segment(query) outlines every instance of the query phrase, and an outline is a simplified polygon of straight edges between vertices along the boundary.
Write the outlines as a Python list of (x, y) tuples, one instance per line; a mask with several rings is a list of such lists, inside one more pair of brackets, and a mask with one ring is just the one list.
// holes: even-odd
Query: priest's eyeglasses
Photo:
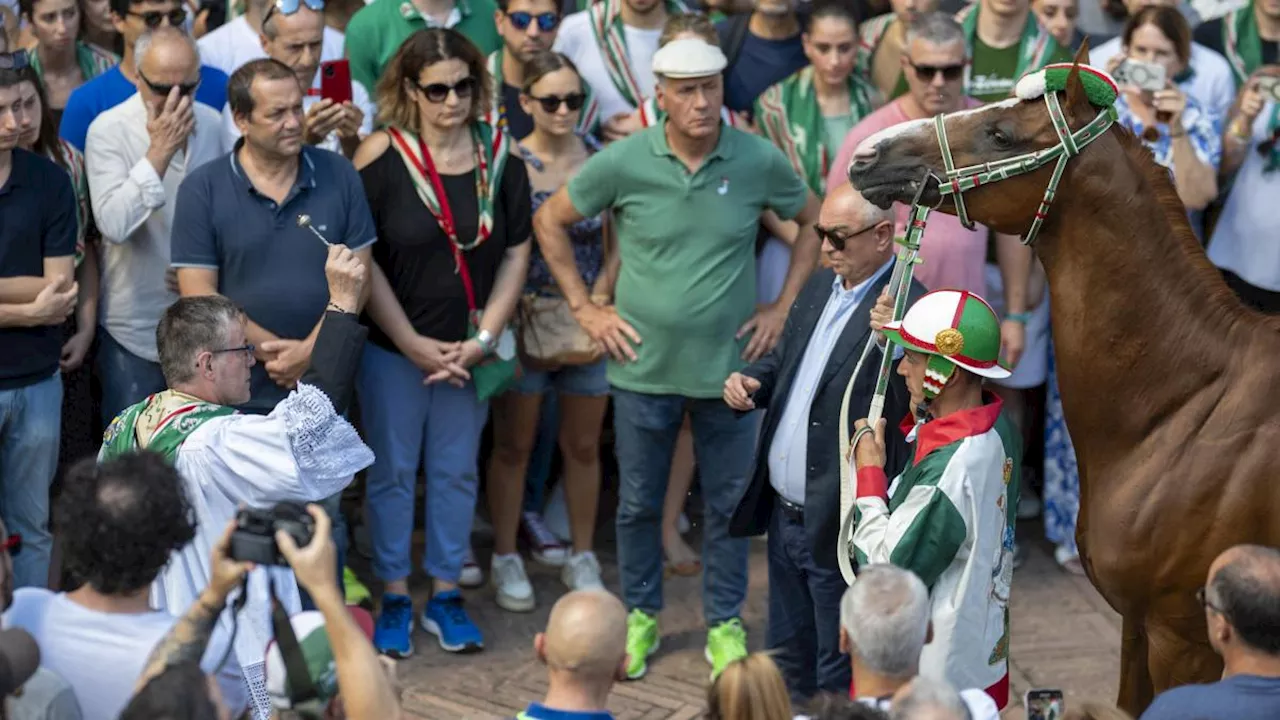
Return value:
[(246, 360), (252, 356), (256, 348), (256, 346), (252, 344), (247, 344), (243, 346), (232, 348), (210, 350), (210, 354), (233, 353), (243, 353)]

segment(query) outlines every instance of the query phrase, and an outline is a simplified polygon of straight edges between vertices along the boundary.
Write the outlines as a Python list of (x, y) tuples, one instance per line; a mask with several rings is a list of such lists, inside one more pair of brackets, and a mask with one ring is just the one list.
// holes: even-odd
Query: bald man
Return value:
[(518, 720), (606, 720), (613, 717), (605, 708), (613, 683), (626, 678), (627, 656), (626, 650), (627, 614), (625, 607), (617, 597), (603, 590), (584, 590), (567, 593), (553, 606), (546, 630), (535, 637), (534, 650), (540, 661), (548, 667), (549, 689), (542, 703), (531, 703)]
[(1225, 664), (1221, 681), (1215, 683), (1177, 687), (1160, 695), (1142, 716), (1142, 720), (1260, 720), (1280, 717), (1280, 549), (1254, 545), (1239, 545), (1222, 552), (1211, 565), (1205, 586), (1198, 591), (1208, 625), (1208, 640)]
[[(851, 396), (849, 427), (839, 428), (839, 415), (844, 393), (870, 332), (870, 311), (890, 280), (893, 254), (893, 213), (875, 208), (847, 183), (840, 183), (824, 200), (816, 229), (822, 240), (823, 267), (812, 276), (792, 306), (783, 336), (773, 351), (741, 372), (730, 375), (724, 385), (724, 401), (737, 411), (767, 410), (753, 474), (731, 522), (730, 533), (736, 536), (768, 535), (770, 593), (766, 644), (782, 671), (794, 702), (805, 703), (819, 691), (846, 692), (850, 681), (850, 661), (839, 649), (839, 604), (846, 587), (836, 561), (836, 541), (839, 522), (840, 433), (853, 434), (852, 422), (867, 412), (880, 363), (878, 354), (866, 362)], [(890, 423), (889, 462), (900, 470), (907, 448), (896, 421), (907, 415), (909, 398), (900, 378), (893, 372), (884, 414)], [(912, 283), (911, 300), (925, 293), (922, 285)]]

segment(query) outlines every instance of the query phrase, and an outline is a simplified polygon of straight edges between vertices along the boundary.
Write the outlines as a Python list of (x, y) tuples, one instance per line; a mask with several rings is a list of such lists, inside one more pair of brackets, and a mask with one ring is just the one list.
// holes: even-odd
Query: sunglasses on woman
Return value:
[(953, 82), (960, 79), (963, 74), (965, 66), (963, 63), (954, 65), (941, 66), (921, 65), (908, 61), (918, 78), (924, 82), (931, 82), (940, 74), (945, 82)]
[(416, 85), (430, 103), (443, 103), (452, 91), (461, 100), (471, 98), (477, 87), (477, 80), (473, 77), (467, 77), (451, 85), (443, 83), (420, 84)]
[(294, 14), (300, 9), (301, 5), (305, 4), (308, 8), (316, 12), (323, 12), (325, 8), (325, 4), (324, 0), (276, 0), (270, 6), (263, 17), (263, 25), (276, 12), (286, 16)]
[(181, 27), (185, 22), (187, 15), (187, 11), (181, 7), (167, 12), (153, 11), (138, 13), (130, 11), (126, 13), (129, 16), (141, 18), (146, 26), (151, 29), (159, 28), (166, 18), (170, 27)]
[(549, 113), (553, 113), (557, 112), (562, 104), (566, 106), (569, 111), (578, 111), (583, 107), (585, 100), (585, 94), (581, 93), (572, 93), (562, 97), (555, 95), (550, 95), (542, 97), (529, 96), (531, 99), (537, 101), (541, 106), (544, 112)]
[(552, 12), (541, 13), (536, 15), (526, 12), (518, 11), (505, 14), (515, 29), (522, 32), (527, 30), (532, 23), (536, 20), (539, 31), (545, 33), (553, 31), (558, 25), (561, 17), (556, 13)]

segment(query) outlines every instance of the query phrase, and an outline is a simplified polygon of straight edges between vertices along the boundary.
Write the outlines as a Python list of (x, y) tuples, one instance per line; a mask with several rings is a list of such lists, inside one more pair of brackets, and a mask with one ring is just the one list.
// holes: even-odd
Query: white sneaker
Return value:
[(539, 513), (531, 512), (523, 512), (520, 529), (530, 549), (533, 558), (541, 564), (556, 567), (563, 566), (568, 556), (568, 549), (560, 540), (547, 526), (543, 518)]
[(484, 584), (484, 577), (483, 572), (475, 558), (474, 551), (469, 547), (465, 558), (459, 581), (459, 585), (464, 588), (472, 589), (480, 587)]
[(581, 590), (602, 588), (603, 584), (600, 577), (601, 569), (598, 561), (594, 553), (590, 551), (571, 554), (564, 566), (561, 575), (562, 581), (571, 590)]
[(533, 589), (528, 579), (522, 559), (519, 554), (502, 555), (494, 555), (491, 567), (491, 581), (496, 591), (496, 602), (501, 608), (513, 612), (528, 612), (534, 610), (535, 604)]
[(1016, 510), (1016, 520), (1030, 520), (1039, 517), (1042, 511), (1042, 503), (1040, 499), (1032, 489), (1024, 482), (1023, 486), (1020, 490), (1020, 495)]
[(564, 483), (562, 479), (553, 488), (551, 493), (546, 502), (542, 515), (548, 529), (563, 542), (569, 542), (571, 538), (567, 509), (564, 493)]

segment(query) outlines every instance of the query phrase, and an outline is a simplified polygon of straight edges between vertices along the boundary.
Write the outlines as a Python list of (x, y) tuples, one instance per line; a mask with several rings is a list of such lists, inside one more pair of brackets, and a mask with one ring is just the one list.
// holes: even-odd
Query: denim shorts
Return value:
[(525, 394), (543, 394), (553, 388), (560, 394), (597, 397), (609, 395), (609, 385), (606, 375), (606, 360), (602, 359), (593, 364), (565, 366), (553, 371), (548, 371), (525, 369), (525, 373), (512, 388), (513, 392)]

